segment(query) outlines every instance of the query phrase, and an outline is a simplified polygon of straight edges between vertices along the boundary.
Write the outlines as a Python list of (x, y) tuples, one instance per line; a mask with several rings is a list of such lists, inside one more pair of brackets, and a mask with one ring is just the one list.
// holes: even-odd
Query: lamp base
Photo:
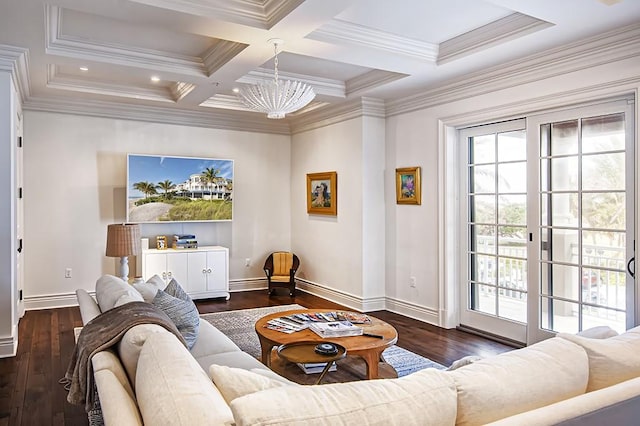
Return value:
[(120, 278), (126, 282), (128, 282), (129, 278), (128, 276), (129, 274), (128, 257), (125, 256), (120, 258)]

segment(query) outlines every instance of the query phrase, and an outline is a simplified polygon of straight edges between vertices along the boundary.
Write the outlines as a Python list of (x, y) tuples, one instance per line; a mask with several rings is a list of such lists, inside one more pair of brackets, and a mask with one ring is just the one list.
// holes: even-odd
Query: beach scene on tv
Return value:
[(127, 194), (128, 208), (127, 221), (132, 222), (204, 221), (225, 221), (232, 220), (233, 190), (233, 161), (217, 159), (140, 155), (128, 154)]

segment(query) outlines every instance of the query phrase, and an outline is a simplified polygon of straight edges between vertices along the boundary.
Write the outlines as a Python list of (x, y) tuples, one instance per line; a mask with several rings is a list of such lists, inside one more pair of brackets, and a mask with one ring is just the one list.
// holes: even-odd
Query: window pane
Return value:
[(472, 280), (487, 284), (495, 285), (496, 279), (496, 264), (495, 257), (491, 256), (483, 255), (474, 256), (476, 264), (475, 265), (475, 276), (472, 277)]
[(606, 325), (617, 331), (619, 333), (626, 331), (626, 313), (604, 308), (587, 306), (583, 306), (583, 321), (582, 330), (598, 326)]
[[(526, 195), (519, 195), (503, 196), (498, 196), (498, 223), (503, 224), (522, 225), (526, 224)], [(503, 231), (507, 231), (505, 228)], [(520, 229), (516, 230), (520, 232)]]
[(579, 305), (575, 303), (549, 299), (545, 297), (541, 297), (541, 304), (542, 311), (541, 318), (541, 327), (544, 329), (558, 331), (556, 332), (576, 333), (579, 331), (578, 314)]
[(501, 317), (525, 323), (527, 320), (527, 293), (510, 289), (499, 289), (498, 300), (498, 315)]
[(554, 296), (578, 301), (579, 295), (579, 268), (576, 266), (571, 266), (543, 263), (541, 266), (541, 291), (543, 295)]
[(549, 231), (551, 239), (549, 246), (551, 250), (551, 254), (550, 258), (552, 261), (570, 263), (578, 264), (578, 230), (573, 230), (553, 229)]
[(471, 138), (470, 147), (470, 163), (491, 163), (495, 162), (495, 137), (492, 133), (491, 135), (478, 136)]
[(578, 157), (565, 157), (561, 158), (556, 158), (548, 160), (551, 166), (550, 186), (550, 190), (555, 191), (574, 191), (578, 190)]
[[(559, 226), (578, 227), (578, 198), (577, 193), (567, 193), (557, 194), (542, 194), (541, 199), (541, 211), (543, 222), (555, 226)], [(552, 214), (550, 223), (546, 222), (548, 219), (549, 210), (551, 210)], [(551, 205), (549, 205), (549, 198), (551, 201)]]
[(499, 233), (498, 238), (499, 254), (503, 256), (526, 258), (527, 254), (527, 247), (526, 228), (522, 227), (519, 228), (515, 227), (498, 227), (498, 231)]
[(526, 160), (526, 131), (524, 130), (517, 131), (498, 134), (498, 161), (502, 162), (507, 161)]
[(495, 237), (495, 226), (485, 225), (470, 225), (471, 246), (471, 250), (479, 253), (492, 254), (496, 254)]
[(625, 186), (625, 153), (617, 153), (615, 154), (607, 154), (587, 155), (583, 156), (582, 177), (582, 186), (583, 190), (624, 190)]
[(605, 116), (583, 119), (582, 124), (582, 149), (583, 153), (597, 152), (619, 150), (625, 150), (624, 114), (614, 114)]
[(472, 193), (496, 193), (495, 174), (495, 165), (485, 165), (483, 166), (477, 166), (471, 167), (471, 183), (470, 188)]
[(604, 192), (602, 193), (587, 193), (582, 195), (582, 215), (583, 227), (587, 228), (614, 229), (625, 230), (626, 222), (625, 194), (621, 192)]
[(582, 282), (583, 302), (605, 306), (613, 308), (625, 309), (626, 297), (625, 283), (626, 275), (622, 272), (617, 272), (592, 268), (585, 268), (583, 272)]
[(474, 305), (469, 308), (482, 312), (494, 315), (496, 315), (496, 291), (495, 287), (472, 283), (471, 286), (472, 296), (470, 299)]
[(553, 123), (551, 127), (551, 155), (555, 156), (559, 155), (574, 154), (578, 153), (578, 120), (572, 120), (572, 121)]
[(526, 281), (527, 283), (527, 278), (526, 261), (523, 259), (498, 258), (499, 266), (499, 275), (498, 286), (510, 289), (515, 289), (523, 291), (527, 290)]
[(625, 254), (626, 250), (626, 234), (623, 232), (608, 232), (582, 231), (583, 245), (583, 265), (617, 269), (624, 272), (626, 265), (626, 258)]
[(495, 196), (491, 195), (477, 195), (475, 196), (470, 196), (471, 207), (470, 216), (471, 222), (480, 223), (487, 223), (494, 224), (496, 220)]
[(498, 192), (503, 193), (522, 193), (526, 192), (526, 163), (522, 162), (513, 163), (498, 164)]

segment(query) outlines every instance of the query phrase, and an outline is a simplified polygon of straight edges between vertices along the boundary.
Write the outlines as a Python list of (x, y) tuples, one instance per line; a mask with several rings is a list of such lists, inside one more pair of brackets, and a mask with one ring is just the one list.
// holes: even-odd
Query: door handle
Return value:
[[(635, 278), (635, 257), (633, 257), (628, 261), (627, 266), (627, 270), (632, 277)], [(634, 271), (631, 270), (631, 263), (634, 263)]]

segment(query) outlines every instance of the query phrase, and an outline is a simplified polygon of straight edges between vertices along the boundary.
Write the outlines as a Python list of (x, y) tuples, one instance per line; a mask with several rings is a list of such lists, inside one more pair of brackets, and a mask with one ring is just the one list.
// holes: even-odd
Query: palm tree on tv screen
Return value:
[(218, 179), (218, 175), (220, 172), (220, 170), (211, 167), (205, 169), (202, 174), (202, 180), (206, 183), (210, 190), (210, 199), (212, 199), (212, 187), (211, 189), (212, 184), (216, 183)]
[(146, 181), (142, 181), (144, 182), (137, 182), (133, 184), (133, 188), (141, 192), (145, 195), (145, 198), (148, 198), (149, 195), (152, 195), (157, 194), (156, 187), (154, 184)]
[(166, 199), (171, 198), (171, 192), (177, 186), (171, 182), (173, 181), (167, 180), (163, 180), (165, 181), (159, 182), (157, 186), (155, 187), (164, 191), (164, 198)]

